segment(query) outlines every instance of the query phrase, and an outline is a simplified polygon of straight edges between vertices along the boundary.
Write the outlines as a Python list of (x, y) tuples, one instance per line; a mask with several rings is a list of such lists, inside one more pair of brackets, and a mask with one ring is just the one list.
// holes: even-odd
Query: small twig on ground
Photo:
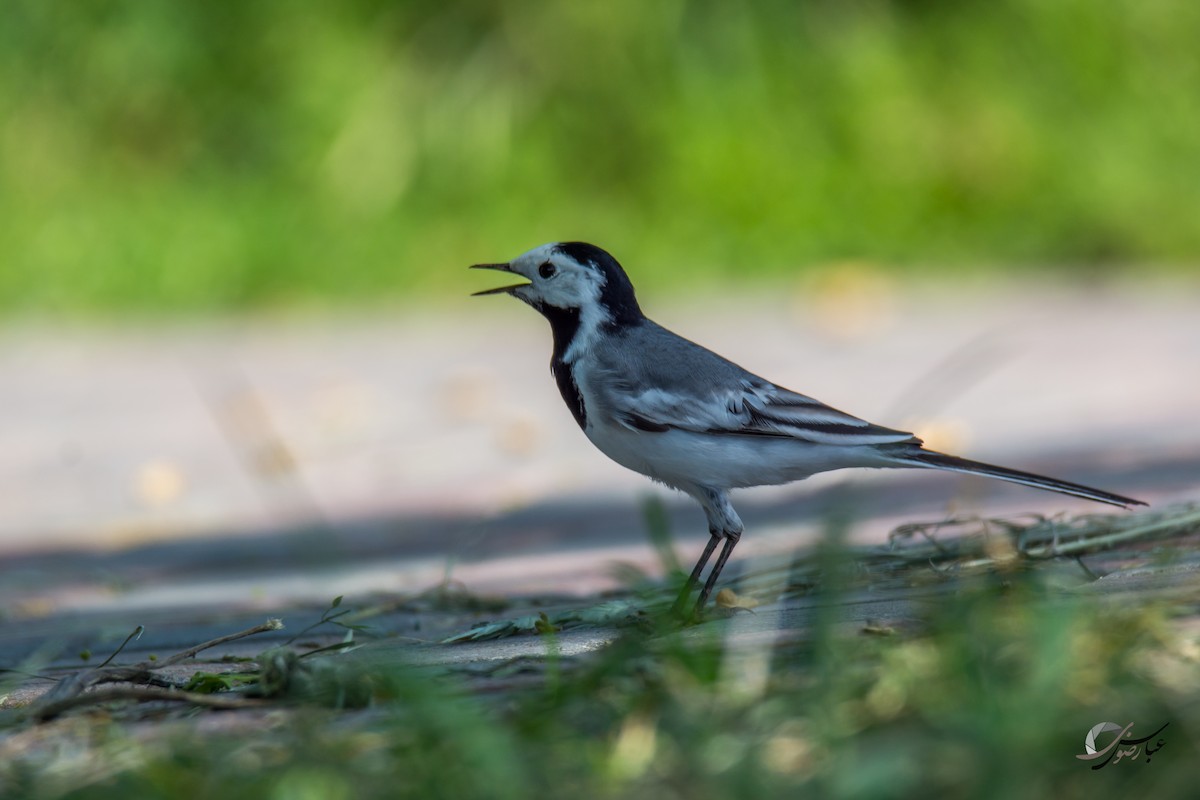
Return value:
[(121, 653), (130, 642), (141, 637), (145, 630), (144, 625), (138, 625), (112, 653), (101, 663), (94, 668), (96, 670), (104, 668), (115, 658)]
[(1082, 555), (1076, 555), (1074, 559), (1078, 565), (1089, 578), (1089, 579), (1094, 581), (1100, 578), (1083, 560)]
[[(281, 629), (283, 625), (279, 619), (268, 619), (266, 622), (233, 634), (219, 637), (187, 649), (162, 660), (147, 661), (125, 666), (102, 666), (76, 673), (62, 680), (34, 706), (33, 717), (40, 720), (50, 719), (68, 708), (124, 698), (111, 696), (109, 691), (84, 693), (91, 687), (99, 684), (126, 682), (150, 684), (142, 687), (130, 687), (147, 692), (174, 692), (178, 694), (157, 699), (186, 699), (195, 693), (183, 692), (173, 683), (154, 674), (155, 670), (174, 665), (193, 657), (204, 650), (233, 641), (262, 633)], [(139, 631), (135, 631), (116, 651), (121, 651)], [(111, 657), (102, 664), (109, 664)]]
[(175, 654), (160, 662), (142, 662), (142, 666), (150, 668), (155, 666), (162, 667), (173, 665), (192, 657), (207, 649), (233, 641), (262, 633), (279, 630), (284, 627), (281, 620), (273, 618), (261, 624), (239, 632), (216, 638)]
[(124, 700), (185, 702), (194, 705), (226, 710), (262, 707), (265, 703), (259, 699), (183, 691), (176, 688), (161, 688), (142, 686), (126, 686), (122, 687), (111, 687), (61, 698), (38, 706), (32, 716), (39, 721), (48, 720), (74, 708)]
[(1178, 532), (1200, 524), (1200, 511), (1195, 511), (1189, 514), (1178, 516), (1165, 515), (1141, 525), (1099, 536), (1086, 536), (1084, 530), (1078, 539), (1064, 543), (1060, 542), (1028, 548), (1022, 554), (1030, 558), (1048, 558), (1057, 555), (1073, 555), (1095, 550), (1106, 549), (1117, 544), (1133, 541), (1149, 539), (1161, 534)]
[(291, 645), (311, 631), (322, 625), (327, 623), (342, 624), (337, 622), (339, 618), (347, 615), (353, 613), (353, 609), (344, 609), (340, 611), (336, 611), (342, 603), (343, 596), (339, 595), (332, 600), (330, 605), (322, 614), (320, 619), (316, 622), (310, 625), (285, 642), (285, 646)]

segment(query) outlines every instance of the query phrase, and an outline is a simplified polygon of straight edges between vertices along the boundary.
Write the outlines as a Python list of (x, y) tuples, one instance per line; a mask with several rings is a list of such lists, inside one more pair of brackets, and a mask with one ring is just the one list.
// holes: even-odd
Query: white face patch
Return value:
[(543, 304), (565, 309), (585, 307), (598, 304), (605, 279), (603, 273), (592, 265), (579, 263), (569, 256), (556, 251), (557, 244), (546, 244), (527, 252), (509, 264), (514, 272), (530, 280), (531, 284), (516, 291), (516, 296), (531, 304)]
[(571, 363), (583, 352), (591, 348), (599, 328), (612, 317), (600, 301), (606, 278), (604, 273), (592, 264), (582, 264), (565, 254), (557, 251), (557, 244), (546, 244), (529, 251), (510, 263), (512, 271), (528, 279), (532, 282), (513, 291), (514, 296), (533, 306), (550, 306), (563, 309), (579, 309), (580, 327), (564, 357), (565, 362)]

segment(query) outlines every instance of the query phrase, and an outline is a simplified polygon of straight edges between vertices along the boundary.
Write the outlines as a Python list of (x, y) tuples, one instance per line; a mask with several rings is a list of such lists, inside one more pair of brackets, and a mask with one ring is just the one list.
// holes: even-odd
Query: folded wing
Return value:
[(879, 426), (840, 411), (818, 401), (756, 378), (743, 378), (736, 385), (698, 393), (677, 385), (671, 388), (650, 388), (639, 391), (627, 384), (611, 398), (618, 418), (628, 427), (646, 431), (684, 430), (717, 435), (755, 435), (793, 438), (820, 444), (852, 446), (905, 442), (920, 443), (912, 434)]

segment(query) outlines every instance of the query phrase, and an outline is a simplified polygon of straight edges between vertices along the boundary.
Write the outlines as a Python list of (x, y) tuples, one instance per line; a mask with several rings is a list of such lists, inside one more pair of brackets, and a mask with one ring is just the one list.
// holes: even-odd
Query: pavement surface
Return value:
[[(691, 564), (707, 536), (695, 504), (609, 462), (587, 443), (562, 405), (548, 372), (549, 336), (542, 319), (515, 302), (494, 299), (430, 310), (404, 309), (367, 318), (319, 317), (88, 327), (11, 323), (0, 334), (0, 665), (16, 665), (36, 653), (61, 666), (117, 646), (138, 623), (148, 628), (136, 651), (165, 653), (277, 616), (288, 622), (279, 642), (310, 625), (337, 594), (362, 605), (416, 597), (448, 584), (473, 597), (521, 598), (527, 607), (579, 603), (624, 585), (632, 569), (658, 575), (661, 562), (646, 538), (645, 498), (662, 499), (680, 560)], [(1200, 285), (1092, 287), (988, 285), (953, 293), (902, 291), (876, 280), (850, 286), (729, 300), (709, 297), (671, 303), (642, 298), (654, 318), (764, 376), (881, 424), (914, 430), (938, 449), (1091, 484), (1161, 504), (1200, 499)], [(734, 496), (748, 530), (726, 576), (820, 539), (832, 509), (851, 509), (850, 541), (880, 544), (899, 523), (963, 514), (1074, 513), (1102, 510), (1083, 501), (982, 480), (908, 471), (853, 471)], [(425, 642), (496, 613), (466, 605), (436, 618), (399, 606), (386, 623), (398, 635)], [(796, 626), (803, 613), (786, 605), (753, 624)], [(454, 658), (486, 658), (499, 645), (485, 642)], [(913, 599), (899, 598), (887, 615), (902, 618)], [(583, 648), (604, 640), (595, 633), (581, 636)]]

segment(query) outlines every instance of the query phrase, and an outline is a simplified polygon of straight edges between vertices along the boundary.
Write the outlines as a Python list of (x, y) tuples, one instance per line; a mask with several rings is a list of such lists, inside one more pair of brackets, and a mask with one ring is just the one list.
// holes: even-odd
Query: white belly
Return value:
[(805, 478), (819, 472), (848, 467), (883, 466), (873, 448), (819, 444), (788, 437), (705, 433), (673, 429), (661, 432), (634, 430), (618, 422), (597, 391), (586, 368), (578, 364), (573, 372), (586, 412), (586, 435), (597, 448), (617, 463), (667, 485), (688, 491), (695, 486), (723, 489), (787, 483)]
[(838, 447), (779, 437), (699, 433), (672, 429), (664, 432), (635, 431), (618, 424), (597, 423), (589, 419), (586, 434), (595, 446), (617, 463), (668, 485), (679, 488), (698, 485), (721, 489), (780, 484), (803, 479), (819, 472), (848, 467), (874, 466), (868, 448)]

